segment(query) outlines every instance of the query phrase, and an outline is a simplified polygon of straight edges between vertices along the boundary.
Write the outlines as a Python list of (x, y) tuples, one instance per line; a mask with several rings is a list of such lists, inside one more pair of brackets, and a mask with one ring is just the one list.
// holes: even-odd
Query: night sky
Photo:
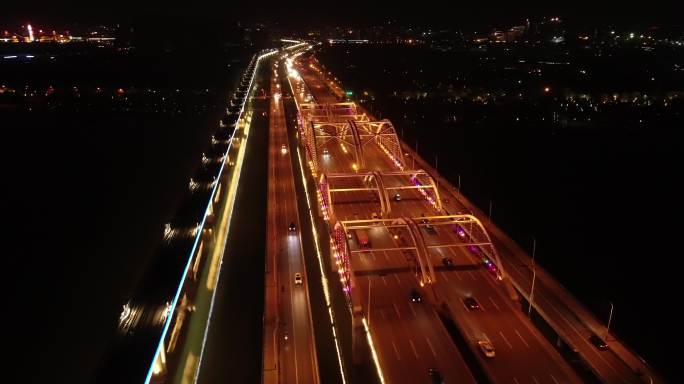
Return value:
[(322, 2), (277, 2), (273, 1), (259, 2), (260, 6), (255, 11), (253, 2), (208, 2), (177, 5), (173, 2), (140, 2), (126, 0), (113, 3), (91, 2), (69, 2), (69, 8), (58, 2), (51, 2), (39, 6), (33, 2), (11, 2), (3, 5), (3, 11), (0, 15), (0, 25), (10, 25), (31, 21), (35, 23), (128, 23), (166, 28), (192, 25), (198, 28), (228, 21), (269, 21), (292, 27), (357, 24), (379, 24), (392, 18), (402, 24), (420, 24), (440, 26), (477, 26), (501, 23), (514, 23), (527, 17), (559, 15), (569, 22), (598, 25), (613, 24), (646, 25), (663, 23), (670, 24), (681, 24), (681, 14), (677, 12), (674, 2), (649, 2), (636, 6), (632, 3), (615, 1), (603, 2), (581, 1), (550, 3), (496, 2), (458, 2), (454, 1), (406, 2), (392, 1), (370, 2), (352, 1), (334, 2), (334, 7)]

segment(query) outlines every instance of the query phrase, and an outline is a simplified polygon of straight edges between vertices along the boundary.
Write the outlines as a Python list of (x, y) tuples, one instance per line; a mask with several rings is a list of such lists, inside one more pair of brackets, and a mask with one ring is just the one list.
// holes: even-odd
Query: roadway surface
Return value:
[[(256, 341), (262, 338), (262, 323), (264, 288), (263, 270), (266, 250), (266, 230), (267, 198), (268, 100), (254, 100), (250, 136), (247, 145), (241, 178), (238, 188), (230, 230), (220, 274), (204, 352), (200, 363), (198, 383), (224, 383), (228, 382), (249, 383), (261, 382), (262, 346)], [(255, 76), (256, 87), (267, 87), (270, 77), (268, 64)]]
[[(278, 300), (279, 335), (278, 340), (279, 350), (280, 383), (319, 383), (313, 327), (309, 299), (309, 286), (307, 270), (302, 251), (301, 228), (291, 160), (283, 101), (282, 97), (272, 95), (281, 95), (277, 68), (274, 63), (272, 67), (270, 119), (269, 124), (269, 175), (268, 238), (269, 258), (275, 262), (274, 268), (277, 272)], [(296, 272), (302, 274), (302, 284), (295, 284), (294, 277)], [(288, 228), (292, 221), (297, 229), (293, 233)]]
[[(581, 382), (548, 342), (521, 313), (517, 302), (512, 301), (501, 283), (497, 282), (475, 257), (461, 247), (431, 248), (430, 255), (431, 263), (440, 269), (442, 257), (450, 257), (457, 268), (439, 271), (434, 293), (449, 306), (449, 311), (467, 340), (472, 343), (484, 337), (495, 345), (497, 357), (490, 359), (477, 355), (492, 381), (514, 383), (542, 383)], [(453, 343), (447, 335), (434, 311), (427, 303), (419, 304), (409, 302), (409, 293), (412, 288), (418, 289), (418, 282), (411, 272), (406, 254), (396, 250), (381, 250), (354, 254), (352, 258), (352, 269), (356, 275), (367, 313), (370, 282), (370, 326), (387, 382), (414, 382), (427, 381), (427, 367), (438, 367), (448, 382), (473, 380)], [(379, 201), (370, 191), (342, 192), (332, 198), (336, 216), (341, 220), (370, 219), (372, 212), (380, 213)], [(411, 217), (430, 216), (438, 214), (426, 200), (414, 191), (402, 191), (402, 200), (393, 202), (392, 211), (394, 217)], [(327, 145), (328, 154), (319, 158), (322, 172), (352, 172), (353, 152), (344, 150), (338, 145)], [(303, 64), (297, 68), (317, 101), (323, 103), (337, 102), (325, 83)], [(393, 171), (397, 169), (386, 154), (374, 143), (363, 147), (368, 170)], [(434, 232), (421, 229), (426, 240), (441, 244), (457, 244), (461, 241), (450, 231), (438, 227)], [(394, 248), (402, 246), (388, 236), (389, 242), (370, 231), (372, 248)], [(473, 295), (483, 308), (479, 311), (470, 311), (463, 305), (462, 298)]]

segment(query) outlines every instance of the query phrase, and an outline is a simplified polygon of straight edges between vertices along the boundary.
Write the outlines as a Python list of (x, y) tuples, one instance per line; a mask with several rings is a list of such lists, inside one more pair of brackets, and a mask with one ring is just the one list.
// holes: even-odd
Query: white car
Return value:
[(283, 154), (287, 154), (287, 149), (285, 144), (284, 143), (281, 147), (281, 153)]
[(490, 341), (486, 340), (479, 340), (477, 343), (479, 347), (486, 357), (491, 358), (495, 357), (495, 350), (493, 346)]
[(299, 285), (303, 284), (303, 281), (301, 273), (295, 273), (294, 281), (295, 285)]

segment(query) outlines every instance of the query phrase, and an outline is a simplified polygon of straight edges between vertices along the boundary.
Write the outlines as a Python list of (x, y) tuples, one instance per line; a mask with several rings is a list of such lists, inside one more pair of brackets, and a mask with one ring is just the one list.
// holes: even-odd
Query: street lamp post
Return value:
[(604, 341), (607, 341), (610, 329), (611, 322), (613, 313), (614, 306), (612, 302), (609, 302), (610, 306), (610, 310), (609, 317), (607, 325), (606, 333), (604, 339)]
[(370, 312), (371, 308), (370, 304), (371, 292), (371, 280), (369, 276), (368, 279), (368, 315), (367, 324), (369, 328), (370, 326)]
[(534, 291), (536, 279), (536, 267), (535, 263), (536, 245), (536, 239), (534, 236), (533, 238), (532, 262), (533, 276), (531, 288), (529, 299), (528, 313), (528, 317), (532, 316), (531, 315), (531, 311), (533, 303), (534, 295)]
[(435, 177), (436, 187), (438, 190), (439, 186), (438, 167), (438, 156), (439, 155), (435, 154), (435, 173), (436, 171)]
[(457, 197), (460, 197), (461, 183), (461, 176), (459, 172), (458, 177), (458, 186)]

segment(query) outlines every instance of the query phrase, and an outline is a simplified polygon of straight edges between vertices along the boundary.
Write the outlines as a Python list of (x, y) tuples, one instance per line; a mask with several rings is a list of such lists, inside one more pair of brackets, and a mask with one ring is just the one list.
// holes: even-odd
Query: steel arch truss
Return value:
[[(349, 293), (351, 288), (351, 279), (353, 275), (351, 259), (353, 255), (369, 251), (401, 251), (402, 258), (408, 262), (421, 286), (427, 285), (436, 281), (434, 269), (429, 256), (429, 250), (419, 229), (419, 225), (414, 219), (404, 217), (395, 219), (363, 220), (340, 221), (335, 224), (335, 234), (336, 264), (340, 267), (339, 271), (341, 279), (348, 282), (346, 292)], [(351, 243), (355, 232), (360, 230), (384, 233), (387, 236), (398, 238), (401, 243), (395, 247), (363, 249)]]
[[(335, 210), (335, 200), (332, 194), (339, 193), (344, 193), (370, 191), (376, 193), (380, 204), (380, 217), (386, 218), (393, 217), (392, 210), (393, 205), (399, 203), (392, 198), (401, 191), (413, 190), (418, 192), (433, 205), (436, 211), (440, 211), (442, 206), (437, 185), (429, 174), (421, 169), (416, 171), (392, 171), (382, 172), (378, 171), (359, 173), (337, 173), (321, 174), (319, 181), (319, 191), (326, 217), (334, 223), (336, 219)], [(364, 201), (355, 201), (362, 204)]]
[[(375, 172), (368, 173), (341, 173), (321, 174), (319, 182), (319, 189), (324, 210), (324, 214), (332, 224), (338, 221), (335, 211), (336, 202), (334, 196), (336, 194), (360, 192), (369, 192), (377, 197), (377, 201), (380, 206), (380, 216), (386, 217), (388, 212), (388, 205), (382, 182), (382, 178)], [(364, 203), (357, 199), (353, 199), (348, 203)]]
[(357, 140), (352, 130), (352, 125), (348, 122), (319, 122), (309, 121), (306, 127), (305, 134), (305, 141), (315, 169), (319, 172), (319, 157), (320, 149), (331, 142), (337, 142), (344, 146), (348, 146), (354, 149), (354, 154), (357, 164), (362, 163), (363, 155), (359, 151), (359, 147), (357, 144)]
[(351, 122), (353, 130), (358, 137), (359, 141), (361, 147), (365, 146), (370, 143), (374, 143), (379, 146), (393, 161), (397, 167), (403, 170), (405, 166), (401, 148), (400, 142), (393, 124), (387, 118), (379, 121), (361, 121), (355, 120)]
[[(342, 281), (346, 282), (345, 292), (349, 293), (351, 289), (352, 266), (351, 259), (354, 255), (370, 251), (401, 251), (404, 255), (408, 250), (411, 257), (405, 257), (414, 271), (416, 277), (422, 286), (435, 283), (437, 279), (435, 272), (434, 262), (430, 255), (430, 250), (442, 248), (464, 247), (473, 254), (482, 259), (483, 265), (501, 281), (506, 277), (498, 254), (487, 231), (480, 221), (472, 214), (458, 215), (436, 216), (415, 218), (403, 217), (392, 219), (354, 220), (345, 220), (336, 222), (334, 226), (334, 235), (335, 258)], [(372, 231), (377, 236), (392, 236), (397, 244), (391, 247), (377, 247), (363, 248), (358, 244), (353, 243), (354, 233), (359, 230)], [(436, 227), (443, 231), (448, 231), (454, 234), (445, 243), (434, 243), (434, 239), (429, 241), (423, 233), (426, 226)]]
[(325, 104), (313, 103), (305, 103), (299, 104), (299, 110), (305, 122), (311, 121), (316, 122), (345, 122), (350, 120), (367, 121), (369, 120), (366, 114), (359, 114), (355, 103), (351, 102), (345, 102), (341, 103), (329, 103)]

